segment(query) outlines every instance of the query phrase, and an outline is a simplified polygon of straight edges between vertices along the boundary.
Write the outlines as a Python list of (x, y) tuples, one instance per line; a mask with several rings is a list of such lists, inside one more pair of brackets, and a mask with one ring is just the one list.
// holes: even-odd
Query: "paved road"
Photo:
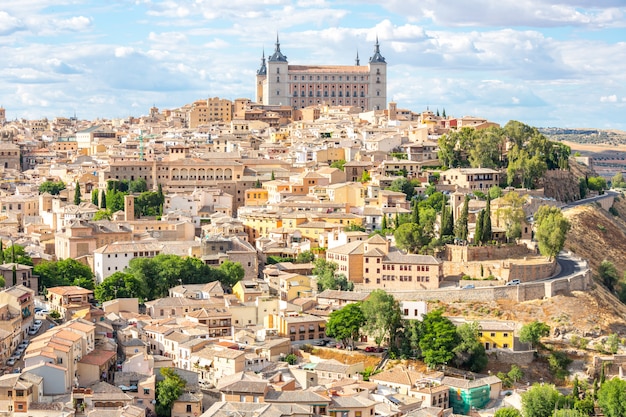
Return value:
[(584, 261), (573, 257), (570, 253), (563, 251), (557, 256), (557, 261), (561, 267), (561, 271), (556, 275), (550, 278), (551, 279), (563, 278), (565, 277), (574, 275), (582, 272), (585, 265)]
[(562, 210), (565, 210), (574, 207), (595, 202), (596, 201), (611, 197), (615, 197), (620, 195), (621, 193), (611, 190), (607, 190), (604, 194), (591, 197), (576, 201), (568, 204), (562, 207)]

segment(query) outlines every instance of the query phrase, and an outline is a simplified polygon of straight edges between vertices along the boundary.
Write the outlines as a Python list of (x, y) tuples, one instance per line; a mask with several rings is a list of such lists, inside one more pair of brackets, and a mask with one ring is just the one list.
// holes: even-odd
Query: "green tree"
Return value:
[(574, 405), (574, 409), (579, 411), (585, 416), (590, 416), (594, 415), (595, 411), (595, 406), (593, 398), (589, 397), (583, 398), (585, 399), (575, 401)]
[(423, 316), (421, 327), (421, 333), (419, 341), (419, 346), (424, 362), (430, 367), (450, 362), (455, 356), (454, 348), (459, 344), (459, 337), (455, 326), (448, 318), (443, 316), (443, 311), (439, 309), (429, 312)]
[(17, 285), (17, 275), (16, 266), (14, 263), (12, 266), (12, 284), (13, 286)]
[(75, 285), (92, 290), (94, 289), (94, 276), (90, 267), (73, 259), (69, 258), (57, 261), (45, 261), (35, 266), (33, 272), (40, 277), (40, 289), (61, 286)]
[(130, 193), (142, 193), (148, 191), (146, 180), (142, 178), (138, 178), (138, 179), (131, 181), (129, 185), (129, 189)]
[(315, 267), (313, 268), (312, 273), (317, 276), (317, 281), (318, 291), (322, 291), (328, 289), (349, 291), (353, 290), (354, 286), (352, 282), (348, 281), (344, 274), (337, 274), (338, 265), (332, 261), (327, 261), (323, 258), (317, 258), (314, 262)]
[(343, 228), (343, 231), (348, 232), (354, 231), (365, 232), (366, 230), (364, 227), (356, 223), (351, 223), (351, 224)]
[(223, 273), (224, 277), (224, 280), (222, 280), (222, 284), (231, 289), (235, 284), (243, 279), (245, 275), (245, 270), (240, 262), (233, 262), (229, 260), (225, 260), (219, 267), (219, 271)]
[(531, 348), (539, 344), (540, 339), (549, 335), (550, 333), (550, 327), (544, 323), (536, 320), (532, 322), (524, 325), (523, 325), (520, 331), (519, 340), (524, 343), (531, 343)]
[(156, 397), (157, 401), (156, 409), (158, 417), (169, 417), (171, 414), (171, 409), (174, 403), (180, 396), (182, 394), (186, 384), (185, 380), (180, 377), (172, 368), (161, 368), (160, 372), (164, 379), (156, 384)]
[(315, 255), (309, 250), (302, 252), (298, 254), (296, 258), (295, 263), (300, 264), (313, 262), (315, 259)]
[(586, 197), (588, 191), (588, 187), (586, 178), (581, 178), (583, 177), (579, 178), (579, 189), (580, 197), (581, 199)]
[(81, 194), (80, 183), (79, 185), (78, 179), (75, 183), (75, 188), (74, 197), (73, 199), (74, 205), (79, 205), (81, 202), (82, 195)]
[(613, 188), (626, 188), (626, 181), (624, 180), (622, 172), (620, 172), (622, 171), (618, 172), (612, 177), (611, 184)]
[(112, 190), (106, 193), (106, 208), (113, 213), (124, 210), (124, 199), (125, 193), (121, 191)]
[(52, 195), (59, 195), (61, 191), (65, 189), (66, 187), (65, 183), (61, 181), (53, 182), (55, 181), (44, 181), (39, 187), (39, 193), (42, 194), (47, 192), (48, 193)]
[(551, 417), (555, 409), (560, 394), (554, 385), (546, 384), (534, 384), (529, 390), (522, 394), (522, 413), (524, 417)]
[(512, 407), (505, 407), (499, 409), (495, 412), (494, 417), (522, 417), (521, 413), (516, 409)]
[(504, 139), (504, 135), (502, 129), (498, 127), (490, 127), (490, 128), (482, 130), (476, 132), (472, 145), (468, 153), (468, 159), (471, 167), (496, 168), (500, 164), (502, 157), (502, 152)]
[(601, 281), (611, 292), (615, 292), (615, 287), (619, 281), (619, 276), (617, 270), (612, 262), (607, 260), (603, 260), (598, 268), (598, 275)]
[(480, 327), (477, 322), (469, 322), (462, 324), (456, 328), (459, 342), (453, 349), (455, 355), (454, 360), (457, 367), (467, 368), (473, 372), (481, 372), (486, 366), (488, 362), (488, 358), (484, 347), (479, 338)]
[(107, 194), (103, 189), (100, 201), (100, 208), (102, 209), (106, 209), (107, 205), (106, 204), (106, 200)]
[(415, 188), (414, 184), (410, 181), (403, 177), (397, 179), (393, 181), (387, 189), (391, 191), (404, 193), (407, 200), (411, 200), (415, 192)]
[(535, 215), (536, 235), (540, 253), (550, 259), (554, 258), (563, 248), (566, 236), (570, 228), (570, 223), (563, 215), (559, 208), (545, 205), (540, 207)]
[(488, 195), (492, 200), (499, 198), (503, 196), (503, 192), (501, 188), (498, 186), (493, 186), (489, 188)]
[(597, 176), (596, 177), (592, 177), (588, 178), (587, 183), (589, 189), (594, 191), (601, 192), (607, 189), (607, 185), (606, 181), (603, 177)]
[(5, 263), (5, 259), (3, 243), (2, 239), (0, 237), (0, 264), (4, 264)]
[[(6, 262), (10, 262), (19, 264), (24, 265), (33, 266), (33, 262), (31, 257), (26, 252), (23, 246), (14, 244), (13, 243), (8, 247), (0, 251), (0, 258), (2, 259), (2, 263)], [(0, 244), (0, 250), (2, 247)]]
[(422, 246), (427, 245), (431, 238), (426, 234), (420, 224), (410, 223), (404, 223), (397, 228), (394, 233), (394, 237), (398, 248), (405, 250), (410, 253), (417, 253)]
[(466, 241), (468, 237), (468, 221), (469, 201), (470, 199), (468, 195), (466, 195), (464, 201), (459, 217), (456, 222), (455, 227), (455, 237), (462, 240)]
[(133, 275), (128, 273), (118, 271), (106, 278), (94, 288), (94, 296), (98, 301), (103, 302), (119, 298), (139, 298), (141, 303), (146, 297), (147, 292), (142, 281)]
[(512, 383), (516, 383), (522, 379), (524, 375), (523, 371), (516, 365), (512, 365), (511, 368), (507, 374), (507, 376), (514, 382)]
[(98, 207), (99, 207), (99, 190), (97, 189), (93, 189), (91, 193), (91, 203)]
[(441, 216), (441, 222), (440, 237), (449, 236), (453, 235), (453, 221), (451, 209), (448, 206), (445, 201), (442, 207)]
[(481, 243), (488, 243), (491, 241), (492, 235), (491, 211), (491, 201), (489, 197), (487, 197), (486, 205), (483, 216), (482, 221), (482, 225), (481, 230), (482, 234)]
[(386, 213), (383, 212), (382, 214), (381, 225), (381, 229), (383, 232), (388, 229), (387, 221), (387, 217)]
[(342, 308), (331, 313), (326, 328), (326, 332), (327, 336), (332, 337), (342, 342), (344, 346), (350, 346), (354, 347), (354, 341), (358, 339), (361, 327), (365, 324), (365, 317), (361, 309), (360, 303), (354, 303), (346, 305)]
[(383, 290), (377, 289), (370, 293), (370, 296), (362, 303), (361, 308), (365, 321), (365, 330), (374, 337), (378, 346), (387, 340), (392, 347), (395, 341), (396, 331), (400, 328), (401, 322), (401, 314), (399, 304), (394, 297)]
[(613, 333), (609, 335), (607, 339), (607, 343), (608, 349), (610, 353), (615, 354), (618, 352), (619, 346), (619, 337), (617, 334)]
[(588, 415), (589, 414), (586, 415), (577, 410), (573, 409), (562, 409), (554, 411), (553, 417), (587, 417)]
[(410, 222), (417, 224), (419, 224), (420, 220), (419, 213), (419, 203), (418, 199), (414, 198), (412, 200), (412, 209), (411, 213)]
[(501, 206), (497, 209), (496, 214), (498, 221), (503, 223), (505, 230), (507, 241), (521, 237), (522, 233), (522, 223), (525, 219), (525, 214), (523, 209), (526, 199), (522, 197), (516, 192), (508, 192), (501, 200)]
[(364, 171), (362, 174), (360, 181), (362, 183), (366, 183), (370, 181), (371, 180), (371, 176), (369, 172), (368, 171)]
[[(137, 216), (159, 216), (162, 212), (162, 202), (157, 192), (149, 191), (140, 193), (135, 199), (135, 212)], [(123, 194), (122, 196), (122, 204), (123, 202)]]
[(0, 276), (0, 287), (2, 287), (2, 288), (6, 286), (6, 282), (3, 276)]
[(483, 234), (482, 228), (484, 223), (484, 219), (485, 213), (484, 209), (480, 210), (476, 218), (475, 226), (474, 239), (474, 243), (477, 244), (482, 244), (482, 240)]
[(93, 217), (93, 221), (107, 220), (111, 220), (112, 216), (112, 214), (109, 210), (105, 209), (101, 209), (96, 212)]
[(570, 373), (567, 371), (567, 367), (573, 360), (569, 359), (565, 353), (557, 350), (553, 350), (548, 357), (549, 369), (557, 379), (563, 379)]
[(339, 169), (342, 171), (344, 171), (344, 166), (346, 163), (346, 161), (342, 159), (332, 162), (330, 165), (330, 167)]
[(626, 381), (617, 378), (613, 378), (602, 385), (598, 392), (598, 404), (603, 411), (606, 417), (621, 417), (626, 416)]
[(286, 362), (290, 365), (293, 365), (297, 364), (298, 360), (298, 356), (292, 353), (289, 354), (284, 357), (284, 362)]

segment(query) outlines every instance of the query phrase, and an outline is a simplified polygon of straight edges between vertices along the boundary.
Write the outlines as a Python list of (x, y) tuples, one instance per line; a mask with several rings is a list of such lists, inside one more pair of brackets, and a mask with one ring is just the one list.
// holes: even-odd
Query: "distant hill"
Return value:
[(562, 141), (566, 141), (575, 143), (600, 145), (604, 144), (609, 145), (626, 145), (626, 132), (618, 130), (587, 128), (562, 128), (550, 127), (548, 128), (538, 128), (539, 131), (551, 140)]

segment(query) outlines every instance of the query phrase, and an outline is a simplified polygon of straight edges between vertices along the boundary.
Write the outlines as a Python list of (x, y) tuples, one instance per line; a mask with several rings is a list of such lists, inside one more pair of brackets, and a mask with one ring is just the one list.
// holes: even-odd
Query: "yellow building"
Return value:
[(484, 345), (486, 350), (495, 349), (514, 349), (514, 333), (517, 325), (513, 322), (503, 321), (479, 321), (480, 330), (479, 333), (479, 340)]
[(252, 212), (250, 213), (240, 213), (239, 217), (243, 222), (244, 230), (248, 235), (248, 239), (251, 244), (254, 244), (259, 237), (267, 237), (270, 231), (282, 227), (283, 223), (281, 216), (276, 212), (264, 212), (256, 213)]
[(276, 329), (279, 336), (288, 337), (291, 341), (319, 339), (325, 337), (325, 329), (326, 323), (324, 319), (313, 315), (291, 313), (293, 314), (279, 315), (271, 314), (266, 317), (265, 324), (265, 329)]
[(312, 281), (308, 276), (297, 274), (280, 274), (278, 277), (278, 286), (280, 299), (284, 301), (290, 301), (300, 297), (311, 296), (313, 292)]
[(268, 202), (268, 190), (261, 188), (254, 188), (245, 190), (245, 206), (265, 206)]

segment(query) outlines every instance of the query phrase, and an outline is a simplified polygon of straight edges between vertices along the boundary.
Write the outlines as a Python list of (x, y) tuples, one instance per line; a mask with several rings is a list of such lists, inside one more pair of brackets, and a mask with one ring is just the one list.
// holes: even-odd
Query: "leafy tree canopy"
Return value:
[(360, 303), (353, 303), (345, 306), (339, 310), (334, 311), (330, 316), (326, 328), (326, 334), (339, 340), (346, 346), (354, 346), (354, 342), (359, 336), (361, 327), (365, 324), (365, 317), (362, 311)]
[(374, 338), (378, 346), (388, 340), (392, 345), (395, 341), (396, 333), (400, 326), (401, 322), (401, 316), (399, 304), (394, 297), (383, 290), (378, 289), (373, 291), (367, 299), (362, 303), (361, 307), (365, 320), (365, 328)]
[(48, 193), (52, 195), (59, 195), (61, 191), (65, 189), (66, 187), (65, 183), (61, 181), (53, 182), (55, 181), (44, 181), (39, 187), (39, 193), (42, 194), (47, 192)]
[(157, 415), (160, 417), (167, 417), (171, 415), (171, 409), (174, 403), (180, 396), (183, 392), (186, 382), (171, 368), (161, 368), (161, 374), (164, 378), (162, 381), (158, 382), (156, 387), (157, 411)]
[(553, 258), (563, 249), (567, 233), (570, 228), (570, 223), (563, 215), (559, 208), (545, 205), (540, 207), (535, 216), (536, 232), (536, 237), (541, 254), (551, 259)]
[(530, 343), (532, 347), (537, 345), (542, 337), (547, 337), (550, 333), (550, 327), (544, 323), (536, 320), (532, 322), (527, 324), (522, 327), (520, 331), (519, 340), (524, 343)]
[(443, 311), (439, 309), (430, 312), (423, 316), (421, 328), (421, 336), (419, 342), (419, 346), (421, 350), (424, 362), (431, 367), (450, 362), (455, 356), (454, 349), (459, 343), (459, 338), (456, 327), (447, 317), (443, 316)]
[(534, 384), (529, 390), (522, 394), (522, 413), (524, 417), (551, 417), (556, 407), (556, 404), (560, 395), (554, 385), (546, 384)]
[(495, 412), (494, 417), (522, 417), (521, 413), (516, 409), (512, 407), (505, 407), (499, 409)]
[(602, 409), (606, 417), (621, 417), (626, 416), (626, 381), (616, 378), (614, 378), (603, 383), (598, 392), (598, 404)]
[(57, 261), (45, 261), (35, 266), (33, 270), (33, 274), (40, 276), (40, 287), (45, 288), (74, 285), (93, 290), (94, 288), (94, 276), (90, 267), (73, 259), (70, 258)]
[(140, 302), (144, 300), (148, 292), (141, 280), (131, 274), (123, 272), (116, 272), (105, 279), (95, 287), (94, 294), (95, 297), (98, 301), (103, 302), (119, 298), (139, 298)]

